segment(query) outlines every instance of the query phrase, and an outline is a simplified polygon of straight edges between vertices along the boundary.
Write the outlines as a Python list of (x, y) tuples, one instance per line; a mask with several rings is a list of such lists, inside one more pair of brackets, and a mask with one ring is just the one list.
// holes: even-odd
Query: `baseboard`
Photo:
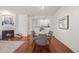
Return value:
[(59, 39), (54, 36), (51, 40), (50, 46), (49, 47), (51, 51), (51, 52), (60, 53), (74, 53), (72, 50), (60, 41), (59, 40)]

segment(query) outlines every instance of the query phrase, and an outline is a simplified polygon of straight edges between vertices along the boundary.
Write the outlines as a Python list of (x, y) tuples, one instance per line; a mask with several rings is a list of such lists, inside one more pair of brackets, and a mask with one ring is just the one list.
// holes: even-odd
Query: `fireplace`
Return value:
[(3, 30), (2, 33), (2, 40), (6, 40), (10, 38), (13, 38), (14, 36), (14, 30)]

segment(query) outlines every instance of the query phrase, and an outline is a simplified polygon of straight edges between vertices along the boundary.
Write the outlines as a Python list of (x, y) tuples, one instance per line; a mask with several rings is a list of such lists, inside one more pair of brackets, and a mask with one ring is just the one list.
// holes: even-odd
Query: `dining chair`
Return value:
[(49, 44), (49, 42), (48, 38), (46, 34), (40, 34), (37, 36), (37, 40), (36, 38), (35, 43), (39, 46), (45, 46)]

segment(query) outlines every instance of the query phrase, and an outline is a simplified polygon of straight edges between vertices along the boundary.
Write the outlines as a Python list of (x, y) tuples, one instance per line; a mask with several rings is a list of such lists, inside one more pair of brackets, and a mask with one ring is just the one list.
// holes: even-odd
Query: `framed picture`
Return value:
[(2, 15), (2, 25), (14, 25), (13, 16), (9, 15)]
[(59, 29), (69, 29), (69, 16), (64, 16), (66, 17), (62, 17), (60, 20), (59, 18)]

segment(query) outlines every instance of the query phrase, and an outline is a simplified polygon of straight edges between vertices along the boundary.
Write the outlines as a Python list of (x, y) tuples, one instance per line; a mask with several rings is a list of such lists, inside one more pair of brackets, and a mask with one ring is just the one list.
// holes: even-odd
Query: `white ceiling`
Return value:
[(40, 8), (40, 6), (0, 6), (0, 10), (7, 10), (14, 13), (21, 14), (27, 14), (33, 16), (51, 16), (61, 7), (59, 6), (45, 6), (45, 8), (43, 9)]

